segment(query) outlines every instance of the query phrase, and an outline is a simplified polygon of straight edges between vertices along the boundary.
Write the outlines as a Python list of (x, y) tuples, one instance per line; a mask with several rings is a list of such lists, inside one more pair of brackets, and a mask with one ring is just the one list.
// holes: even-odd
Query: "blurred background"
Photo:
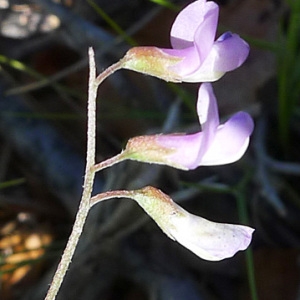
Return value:
[[(250, 249), (222, 262), (208, 262), (201, 259), (164, 235), (154, 222), (131, 200), (113, 200), (102, 203), (92, 208), (74, 258), (57, 299), (123, 300), (233, 300), (238, 299), (289, 300), (300, 299), (299, 257), (300, 231), (300, 142), (299, 94), (300, 90), (300, 1), (276, 0), (220, 0), (220, 21), (217, 35), (229, 30), (241, 35), (251, 46), (250, 56), (241, 68), (227, 74), (213, 85), (218, 100), (221, 118), (226, 120), (232, 113), (242, 110), (249, 112), (255, 120), (255, 128), (248, 151), (240, 161), (227, 166), (201, 167), (193, 171), (185, 172), (162, 166), (149, 165), (135, 162), (123, 162), (97, 175), (94, 193), (115, 189), (133, 189), (151, 185), (163, 190), (190, 212), (217, 222), (248, 224), (256, 229)], [(85, 163), (86, 135), (86, 112), (88, 71), (87, 50), (91, 45), (96, 52), (98, 73), (121, 58), (132, 45), (150, 45), (168, 48), (170, 28), (178, 12), (191, 1), (185, 0), (34, 0), (0, 0), (0, 269), (1, 275), (0, 300), (38, 300), (44, 297), (69, 235), (81, 195)], [(130, 137), (143, 134), (175, 132), (194, 132), (200, 129), (195, 109), (199, 84), (169, 84), (160, 80), (122, 69), (110, 77), (100, 86), (98, 94), (97, 135), (97, 161), (99, 162), (120, 152)]]

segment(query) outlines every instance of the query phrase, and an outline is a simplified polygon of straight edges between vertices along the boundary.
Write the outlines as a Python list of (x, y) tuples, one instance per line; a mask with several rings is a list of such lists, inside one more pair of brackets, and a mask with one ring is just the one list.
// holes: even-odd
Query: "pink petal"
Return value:
[(171, 42), (173, 49), (162, 49), (168, 54), (184, 58), (184, 60), (178, 64), (172, 69), (183, 77), (187, 76), (198, 70), (200, 66), (210, 52), (214, 42), (218, 18), (218, 7), (215, 3), (210, 1), (208, 2), (200, 0), (194, 2), (185, 8), (177, 17), (171, 29)]
[(200, 123), (202, 127), (202, 132), (186, 135), (162, 135), (157, 137), (157, 141), (161, 146), (172, 149), (176, 149), (175, 153), (169, 156), (170, 161), (176, 162), (184, 166), (188, 169), (195, 169), (201, 164), (202, 158), (209, 149), (214, 140), (219, 124), (219, 117), (217, 103), (211, 84), (207, 83), (203, 83), (200, 87), (198, 93), (197, 111)]
[(189, 74), (193, 74), (200, 66), (200, 58), (199, 54), (197, 50), (194, 46), (183, 49), (160, 49), (167, 54), (176, 57), (184, 59), (178, 63), (170, 68), (171, 71), (176, 73), (177, 74), (182, 78), (180, 79), (185, 81), (185, 77), (189, 75)]
[(169, 235), (175, 239), (178, 242), (193, 252), (201, 258), (212, 261), (219, 261), (233, 256), (239, 251), (244, 250), (248, 247), (251, 241), (254, 229), (246, 226), (240, 225), (217, 223), (210, 221), (198, 216), (187, 213), (184, 209), (175, 204), (177, 208), (185, 218), (176, 218), (176, 216), (171, 219), (173, 227), (169, 229)]
[[(213, 46), (210, 52), (204, 61), (200, 65), (200, 58), (198, 52), (195, 47), (193, 48), (196, 53), (196, 55), (186, 58), (177, 64), (171, 67), (171, 71), (178, 73), (182, 78), (181, 80), (185, 82), (213, 82), (221, 78), (226, 72), (220, 71), (216, 69), (215, 64), (216, 66), (217, 57), (216, 52)], [(167, 52), (167, 54), (173, 54), (168, 52)], [(176, 56), (183, 57), (178, 55)]]
[(209, 2), (208, 1), (205, 7), (207, 11), (204, 17), (204, 21), (200, 24), (195, 33), (194, 40), (194, 44), (199, 54), (201, 64), (205, 60), (212, 47), (214, 43), (217, 26), (218, 20), (218, 15), (219, 9), (217, 5), (213, 2)]
[(249, 45), (242, 39), (236, 34), (232, 34), (228, 32), (220, 37), (214, 44), (209, 58), (206, 63), (212, 63), (215, 71), (221, 72), (225, 72), (233, 70), (237, 68), (242, 65), (248, 56), (249, 52)]
[(173, 23), (170, 35), (171, 35), (171, 43), (173, 48), (178, 49), (186, 48), (192, 46), (193, 46), (195, 32), (199, 26), (203, 21), (206, 10), (205, 5), (206, 7), (206, 0), (199, 0), (192, 3), (183, 9), (178, 15)]
[(236, 161), (241, 158), (248, 146), (249, 142), (249, 137), (253, 131), (254, 125), (253, 121), (250, 115), (244, 112), (239, 112), (232, 117), (223, 125), (219, 126), (219, 127), (214, 140), (207, 152), (203, 156), (201, 164), (204, 165), (219, 165), (231, 163)]
[(202, 139), (203, 137), (202, 132), (187, 135), (183, 134), (183, 135), (179, 134), (159, 135), (156, 136), (156, 142), (161, 146), (168, 149), (175, 149), (174, 154), (170, 154), (166, 159), (165, 157), (166, 163), (164, 164), (173, 166), (177, 165), (179, 168), (179, 166), (183, 169), (194, 169), (198, 167), (198, 159), (200, 150), (203, 145)]
[[(201, 65), (198, 69), (194, 68), (194, 72), (186, 73), (184, 75), (184, 82), (212, 82), (217, 80), (223, 76), (227, 72), (235, 69), (239, 67), (245, 61), (248, 56), (249, 52), (249, 45), (236, 34), (232, 34), (228, 32), (222, 35), (213, 45), (208, 55)], [(179, 64), (182, 64), (182, 68), (186, 65), (184, 60)]]
[(200, 87), (198, 92), (197, 111), (197, 112), (201, 126), (202, 126), (202, 130), (205, 131), (207, 127), (216, 129), (219, 125), (219, 118), (217, 102), (216, 98), (213, 91), (212, 86), (210, 83), (203, 83)]
[(200, 86), (198, 94), (197, 111), (199, 119), (202, 129), (202, 135), (201, 146), (199, 149), (198, 155), (195, 163), (199, 166), (203, 156), (209, 148), (215, 137), (216, 132), (219, 125), (219, 117), (217, 103), (211, 84), (207, 83), (204, 83)]

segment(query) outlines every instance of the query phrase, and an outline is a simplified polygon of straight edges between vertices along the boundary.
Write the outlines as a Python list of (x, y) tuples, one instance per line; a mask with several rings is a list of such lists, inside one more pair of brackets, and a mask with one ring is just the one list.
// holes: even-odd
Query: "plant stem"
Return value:
[[(238, 212), (240, 220), (245, 224), (249, 225), (249, 219), (246, 204), (245, 189), (245, 185), (246, 185), (251, 174), (249, 173), (241, 180), (237, 187), (233, 190), (233, 194), (235, 195), (237, 202)], [(254, 266), (253, 253), (251, 247), (249, 247), (246, 251), (246, 258), (247, 274), (250, 291), (252, 300), (259, 300), (258, 296), (255, 278), (255, 271)]]
[(94, 51), (89, 47), (89, 56), (90, 70), (89, 79), (88, 102), (88, 109), (87, 140), (87, 144), (86, 167), (85, 171), (83, 192), (79, 207), (72, 230), (72, 231), (63, 254), (60, 262), (55, 273), (51, 284), (47, 294), (45, 300), (54, 300), (56, 297), (64, 278), (72, 259), (84, 226), (90, 207), (90, 201), (92, 193), (95, 174), (96, 172), (95, 166), (96, 136), (96, 100), (98, 87), (107, 77), (122, 67), (122, 62), (120, 61), (114, 64), (105, 70), (96, 78), (96, 69)]
[(102, 193), (98, 194), (90, 199), (90, 207), (91, 207), (98, 203), (102, 201), (107, 200), (114, 198), (129, 198), (134, 200), (134, 196), (136, 193), (136, 191), (120, 190), (115, 190), (113, 191), (109, 191)]
[(259, 300), (256, 286), (255, 275), (255, 270), (254, 265), (253, 252), (251, 246), (250, 248), (246, 250), (246, 260), (247, 270), (248, 280), (251, 296), (252, 300)]
[(294, 92), (297, 86), (292, 80), (295, 73), (295, 68), (298, 58), (299, 37), (298, 39), (300, 28), (299, 24), (300, 18), (300, 2), (296, 0), (297, 1), (289, 1), (290, 9), (290, 15), (286, 34), (283, 29), (284, 25), (282, 25), (279, 43), (283, 45), (278, 52), (278, 83), (279, 117), (279, 137), (284, 151), (287, 152), (290, 140), (290, 131), (291, 119), (295, 106), (297, 98)]
[(93, 171), (96, 172), (100, 171), (111, 166), (127, 159), (127, 157), (122, 154), (124, 153), (121, 153), (117, 155), (99, 163), (94, 165), (93, 167)]
[(92, 192), (95, 174), (93, 167), (95, 165), (96, 123), (96, 105), (97, 89), (101, 82), (115, 71), (121, 67), (119, 63), (116, 64), (107, 69), (96, 78), (96, 70), (94, 53), (91, 47), (89, 51), (90, 68), (89, 81), (88, 104), (88, 113), (87, 136), (87, 146), (86, 165), (84, 181), (84, 187), (80, 204), (73, 227), (72, 231), (63, 254), (47, 294), (45, 300), (54, 300), (59, 290), (71, 261), (83, 229), (90, 207), (90, 200)]
[(123, 64), (123, 60), (121, 60), (117, 62), (110, 66), (106, 69), (99, 75), (97, 77), (94, 81), (94, 84), (98, 86), (97, 87), (109, 76), (111, 75), (118, 70), (122, 68)]

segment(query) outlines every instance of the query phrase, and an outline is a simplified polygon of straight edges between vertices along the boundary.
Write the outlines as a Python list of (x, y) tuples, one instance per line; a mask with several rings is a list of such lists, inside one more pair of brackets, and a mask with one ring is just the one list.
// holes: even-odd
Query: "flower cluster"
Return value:
[[(218, 20), (219, 9), (217, 4), (211, 1), (198, 0), (190, 4), (179, 13), (171, 29), (171, 49), (165, 49), (154, 47), (135, 47), (129, 50), (119, 64), (120, 68), (129, 69), (173, 82), (205, 82), (199, 87), (197, 106), (197, 112), (202, 131), (191, 134), (161, 134), (135, 137), (129, 140), (125, 148), (117, 157), (117, 162), (128, 159), (149, 163), (161, 164), (184, 170), (191, 170), (203, 165), (221, 165), (234, 162), (241, 158), (249, 144), (249, 139), (254, 127), (253, 121), (250, 115), (244, 112), (238, 112), (231, 117), (224, 124), (220, 124), (217, 102), (210, 82), (217, 80), (227, 72), (236, 69), (245, 61), (249, 53), (249, 45), (236, 34), (228, 32), (215, 39)], [(254, 229), (241, 225), (215, 223), (193, 215), (185, 211), (159, 190), (148, 187), (144, 189), (130, 192), (130, 197), (137, 201), (169, 237), (179, 242), (200, 257), (209, 260), (220, 260), (234, 255), (237, 251), (246, 249), (250, 243)]]
[[(244, 112), (238, 112), (223, 124), (220, 125), (217, 102), (210, 83), (219, 79), (227, 72), (236, 69), (246, 60), (249, 52), (249, 45), (237, 35), (229, 32), (225, 33), (215, 40), (219, 10), (218, 5), (212, 1), (198, 0), (190, 4), (179, 13), (171, 29), (171, 49), (162, 49), (155, 47), (135, 47), (129, 50), (121, 60), (105, 70), (97, 77), (93, 52), (90, 48), (90, 68), (88, 102), (88, 123), (86, 169), (84, 184), (84, 189), (72, 232), (63, 255), (45, 299), (54, 299), (65, 275), (73, 255), (81, 233), (89, 210), (94, 204), (107, 199), (124, 197), (134, 199), (154, 220), (167, 236), (181, 244), (203, 259), (217, 261), (233, 256), (236, 252), (246, 249), (250, 244), (254, 230), (248, 226), (229, 224), (216, 223), (191, 214), (179, 206), (168, 196), (156, 188), (148, 187), (139, 190), (109, 191), (91, 197), (95, 173), (123, 160), (128, 159), (151, 163), (162, 164), (185, 170), (190, 170), (202, 165), (218, 165), (231, 163), (238, 160), (246, 151), (254, 125), (251, 116)], [(173, 82), (204, 82), (199, 88), (197, 108), (201, 131), (191, 134), (175, 134), (144, 136), (136, 137), (129, 140), (124, 150), (120, 154), (98, 164), (94, 164), (95, 152), (96, 97), (98, 88), (102, 81), (114, 72), (122, 68), (132, 70)]]

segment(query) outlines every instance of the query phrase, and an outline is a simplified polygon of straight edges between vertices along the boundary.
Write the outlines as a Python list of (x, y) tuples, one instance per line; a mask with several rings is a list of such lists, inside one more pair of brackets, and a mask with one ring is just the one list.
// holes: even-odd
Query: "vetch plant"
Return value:
[(50, 300), (55, 299), (73, 256), (89, 211), (92, 206), (99, 202), (113, 198), (130, 198), (136, 201), (158, 225), (168, 237), (178, 242), (200, 257), (207, 260), (216, 261), (230, 257), (240, 250), (244, 250), (249, 246), (254, 229), (247, 226), (240, 225), (216, 223), (191, 214), (180, 207), (167, 195), (154, 187), (147, 187), (132, 191), (122, 190), (105, 192), (92, 197), (92, 193), (95, 173), (122, 161), (128, 159), (151, 163), (162, 164), (185, 170), (194, 169), (202, 165), (217, 165), (230, 163), (239, 159), (247, 149), (253, 128), (252, 118), (246, 112), (239, 112), (231, 117), (226, 123), (220, 124), (216, 99), (210, 83), (203, 83), (199, 89), (197, 111), (202, 130), (193, 134), (175, 134), (143, 136), (130, 139), (125, 148), (121, 153), (97, 164), (95, 160), (96, 118), (96, 98), (98, 88), (105, 78), (120, 69), (125, 68), (155, 76), (170, 81), (183, 81), (196, 82), (217, 80), (226, 72), (234, 69), (241, 65), (247, 57), (249, 49), (247, 44), (235, 34), (226, 33), (214, 42), (218, 16), (218, 6), (212, 1), (198, 0), (186, 7), (178, 16), (173, 25), (171, 32), (173, 49), (161, 49), (153, 47), (137, 47), (128, 51), (122, 59), (97, 76), (93, 50), (89, 48), (90, 72), (89, 76), (88, 109), (87, 150), (83, 193), (71, 234), (45, 299)]
[(172, 82), (210, 82), (215, 81), (222, 77), (226, 72), (236, 69), (245, 61), (249, 53), (249, 47), (247, 43), (236, 34), (227, 32), (222, 35), (215, 41), (219, 10), (218, 5), (212, 1), (198, 0), (189, 5), (181, 11), (174, 22), (170, 33), (172, 49), (165, 49), (154, 47), (135, 47), (129, 50), (122, 60), (122, 66), (124, 68), (151, 75)]

